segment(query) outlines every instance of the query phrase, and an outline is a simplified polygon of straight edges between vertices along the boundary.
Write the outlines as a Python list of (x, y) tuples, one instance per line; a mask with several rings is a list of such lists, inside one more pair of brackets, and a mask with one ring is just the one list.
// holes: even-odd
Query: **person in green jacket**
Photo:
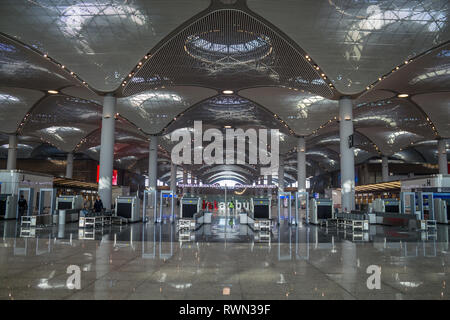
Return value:
[(234, 221), (232, 217), (233, 213), (234, 205), (233, 201), (230, 201), (229, 205), (230, 211), (230, 217), (229, 224), (232, 228), (233, 224)]
[(230, 201), (229, 205), (230, 211), (230, 215), (234, 214), (233, 213), (234, 205), (233, 201)]

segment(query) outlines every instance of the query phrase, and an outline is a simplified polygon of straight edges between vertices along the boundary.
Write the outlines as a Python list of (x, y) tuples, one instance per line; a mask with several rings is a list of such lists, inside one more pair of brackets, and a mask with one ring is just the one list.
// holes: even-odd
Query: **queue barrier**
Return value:
[(366, 213), (359, 213), (353, 212), (351, 213), (335, 213), (335, 217), (332, 219), (326, 219), (325, 223), (327, 227), (329, 223), (334, 223), (337, 227), (350, 228), (353, 230), (369, 231), (369, 215)]

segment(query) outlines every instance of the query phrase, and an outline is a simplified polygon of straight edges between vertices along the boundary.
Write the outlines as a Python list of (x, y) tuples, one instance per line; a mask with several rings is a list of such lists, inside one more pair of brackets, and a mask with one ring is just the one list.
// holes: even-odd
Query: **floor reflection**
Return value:
[[(445, 284), (449, 277), (449, 254), (448, 250), (449, 226), (440, 224), (436, 232), (413, 232), (406, 229), (375, 225), (367, 232), (351, 232), (335, 228), (323, 228), (311, 225), (289, 226), (285, 220), (279, 226), (275, 224), (271, 232), (254, 232), (249, 225), (240, 225), (237, 220), (216, 216), (212, 224), (200, 226), (197, 230), (177, 232), (175, 224), (170, 222), (106, 226), (95, 230), (79, 229), (76, 223), (48, 227), (23, 229), (14, 221), (0, 221), (0, 299), (173, 299), (352, 299), (448, 299), (448, 290)], [(367, 288), (367, 268), (370, 264), (382, 267), (381, 289), (373, 291)], [(71, 265), (79, 266), (82, 271), (81, 290), (72, 290), (67, 282), (67, 268)]]

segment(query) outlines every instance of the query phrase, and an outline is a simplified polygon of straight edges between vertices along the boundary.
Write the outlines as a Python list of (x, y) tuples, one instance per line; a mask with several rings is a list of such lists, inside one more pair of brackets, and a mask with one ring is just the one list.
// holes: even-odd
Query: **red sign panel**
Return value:
[[(113, 170), (112, 181), (112, 185), (117, 186), (118, 184), (118, 172), (117, 170)], [(99, 168), (100, 168), (98, 164), (97, 166), (97, 178), (96, 180), (98, 184), (99, 181)]]

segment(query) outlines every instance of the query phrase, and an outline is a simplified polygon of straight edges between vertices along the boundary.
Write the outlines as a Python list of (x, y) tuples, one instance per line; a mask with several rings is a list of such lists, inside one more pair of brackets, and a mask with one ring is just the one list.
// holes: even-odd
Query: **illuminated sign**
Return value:
[[(117, 170), (113, 170), (112, 181), (112, 185), (117, 186), (118, 184), (118, 179), (117, 181), (118, 176), (118, 172)], [(97, 176), (96, 181), (98, 184), (99, 180), (99, 170), (100, 168), (98, 164), (97, 166)]]

